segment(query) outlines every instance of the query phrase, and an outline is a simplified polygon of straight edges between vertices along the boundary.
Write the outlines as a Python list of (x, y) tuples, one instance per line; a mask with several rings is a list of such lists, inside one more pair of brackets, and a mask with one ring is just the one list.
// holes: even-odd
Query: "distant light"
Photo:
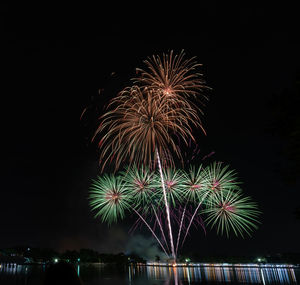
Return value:
[(30, 248), (28, 246), (27, 251), (30, 251)]
[(57, 257), (56, 259), (55, 257), (54, 262), (57, 263), (58, 261)]
[(77, 261), (80, 262), (80, 258), (78, 258)]
[(261, 258), (256, 259), (259, 261), (257, 262), (261, 262)]

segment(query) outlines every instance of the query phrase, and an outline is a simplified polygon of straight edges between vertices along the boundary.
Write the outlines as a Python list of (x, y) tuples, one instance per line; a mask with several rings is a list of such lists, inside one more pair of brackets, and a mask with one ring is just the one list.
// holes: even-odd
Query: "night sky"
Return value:
[[(99, 173), (98, 154), (95, 144), (89, 142), (97, 123), (95, 119), (96, 107), (99, 113), (111, 97), (121, 88), (128, 85), (136, 67), (144, 67), (143, 60), (149, 56), (173, 50), (179, 52), (184, 49), (187, 57), (196, 56), (207, 83), (211, 88), (203, 122), (208, 136), (199, 133), (198, 142), (203, 156), (214, 150), (214, 159), (228, 164), (238, 172), (245, 193), (257, 201), (263, 213), (260, 219), (262, 223), (251, 239), (217, 237), (216, 232), (208, 230), (206, 237), (201, 230), (193, 231), (183, 250), (213, 254), (225, 253), (236, 255), (288, 252), (300, 252), (300, 221), (295, 218), (293, 212), (299, 204), (299, 184), (287, 185), (280, 171), (287, 161), (281, 151), (285, 142), (278, 136), (268, 131), (274, 115), (270, 102), (273, 95), (288, 90), (294, 92), (296, 79), (299, 68), (299, 36), (292, 13), (282, 9), (271, 10), (267, 7), (245, 7), (225, 15), (219, 10), (209, 9), (205, 19), (195, 19), (190, 30), (183, 27), (167, 33), (156, 33), (156, 26), (148, 26), (146, 31), (136, 30), (136, 36), (132, 29), (117, 22), (106, 29), (102, 28), (94, 40), (62, 39), (25, 40), (12, 32), (6, 40), (8, 66), (5, 71), (7, 78), (4, 83), (8, 86), (5, 97), (9, 101), (2, 105), (3, 123), (5, 132), (2, 137), (5, 144), (2, 157), (0, 213), (0, 248), (24, 244), (39, 247), (51, 247), (58, 250), (92, 248), (100, 252), (115, 252), (126, 251), (128, 242), (132, 237), (128, 232), (130, 228), (130, 219), (110, 227), (93, 218), (87, 200), (90, 181)], [(81, 113), (86, 106), (90, 106), (84, 120), (79, 121)], [(147, 239), (151, 235), (145, 230), (143, 234)], [(99, 95), (99, 89), (105, 89)]]

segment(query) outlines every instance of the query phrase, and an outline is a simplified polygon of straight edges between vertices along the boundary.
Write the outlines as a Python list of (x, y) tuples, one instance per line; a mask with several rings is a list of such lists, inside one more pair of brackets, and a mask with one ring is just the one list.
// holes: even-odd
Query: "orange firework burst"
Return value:
[(166, 164), (173, 165), (173, 159), (170, 151), (175, 152), (178, 157), (181, 158), (181, 154), (174, 139), (174, 135), (182, 139), (186, 144), (189, 137), (193, 138), (191, 131), (191, 125), (200, 126), (199, 118), (196, 111), (187, 105), (183, 106), (181, 102), (174, 103), (171, 108), (167, 100), (152, 90), (143, 90), (137, 86), (133, 86), (125, 89), (109, 103), (109, 111), (102, 116), (102, 122), (98, 128), (95, 135), (102, 133), (103, 135), (98, 146), (102, 149), (100, 157), (103, 169), (107, 163), (113, 161), (117, 170), (121, 163), (127, 160), (131, 163), (134, 162), (137, 164), (154, 165), (156, 157), (156, 149)]
[(150, 88), (163, 93), (167, 97), (181, 97), (182, 100), (191, 96), (198, 97), (198, 99), (200, 94), (203, 98), (207, 99), (202, 92), (203, 90), (208, 88), (205, 84), (202, 74), (195, 72), (200, 65), (195, 61), (195, 57), (188, 59), (184, 59), (185, 54), (183, 49), (179, 55), (174, 55), (172, 50), (169, 54), (163, 54), (162, 58), (159, 56), (153, 56), (144, 61), (149, 71), (137, 68), (137, 72), (141, 74), (138, 77), (133, 79), (136, 83), (145, 88)]

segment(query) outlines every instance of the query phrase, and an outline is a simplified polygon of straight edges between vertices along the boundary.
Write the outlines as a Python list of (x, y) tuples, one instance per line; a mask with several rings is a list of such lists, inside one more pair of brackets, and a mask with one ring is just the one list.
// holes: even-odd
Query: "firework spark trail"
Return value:
[(175, 222), (175, 223), (179, 225), (180, 223), (180, 213), (178, 216), (177, 211), (179, 211), (178, 209), (176, 212), (176, 209), (172, 210), (171, 208), (170, 211), (170, 216), (171, 220)]
[(211, 152), (207, 155), (202, 158), (202, 160), (206, 160), (204, 159), (208, 158), (214, 154), (215, 154), (215, 151), (213, 151)]
[(166, 239), (161, 223), (153, 206), (152, 204), (152, 207), (157, 221), (161, 231), (161, 233), (167, 247), (168, 251), (170, 251), (167, 240)]
[(133, 224), (130, 229), (129, 232), (130, 233), (132, 233), (133, 234), (135, 230), (136, 230), (139, 225), (140, 219), (138, 218)]
[[(139, 217), (134, 223), (131, 228), (130, 227), (129, 233), (131, 233), (135, 232), (138, 227), (141, 229), (143, 224), (143, 220), (140, 219), (140, 216)], [(154, 230), (156, 229), (152, 228), (153, 231), (156, 231)], [(136, 211), (138, 211), (137, 209)], [(143, 214), (139, 214), (141, 215)]]
[(186, 205), (185, 205), (182, 215), (182, 216), (179, 229), (177, 238), (176, 249), (176, 254), (177, 256), (179, 242), (182, 228), (184, 217), (186, 209)]
[(197, 212), (199, 209), (201, 205), (203, 200), (205, 199), (203, 198), (201, 202), (200, 202), (195, 210), (195, 211), (192, 217), (191, 218), (185, 234), (183, 241), (181, 245), (183, 246), (183, 245), (185, 241), (190, 228), (193, 221), (195, 217)]
[(159, 153), (157, 149), (156, 150), (157, 158), (158, 160), (159, 170), (161, 178), (163, 193), (166, 210), (167, 219), (169, 234), (172, 255), (175, 261), (176, 261), (176, 257), (174, 247), (172, 230), (170, 218), (169, 204), (168, 203), (166, 193), (164, 180), (162, 170)]
[(169, 257), (169, 256), (165, 248), (162, 244), (161, 242), (155, 233), (150, 226), (142, 216), (143, 215), (139, 215), (141, 214), (133, 208), (133, 210), (145, 224), (151, 232), (152, 234), (156, 239), (162, 248), (167, 257)]
[(206, 233), (206, 229), (204, 225), (204, 222), (200, 214), (199, 216), (195, 216), (194, 218), (194, 222), (193, 222), (195, 227), (198, 228), (198, 225), (200, 225), (204, 231), (205, 235)]

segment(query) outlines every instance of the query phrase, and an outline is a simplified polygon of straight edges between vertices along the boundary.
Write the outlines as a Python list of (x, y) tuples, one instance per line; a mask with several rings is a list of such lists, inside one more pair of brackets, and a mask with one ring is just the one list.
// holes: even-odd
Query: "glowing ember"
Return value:
[(172, 93), (172, 89), (167, 87), (167, 88), (164, 89), (163, 92), (165, 95), (171, 95)]
[(174, 181), (166, 181), (166, 184), (168, 189), (172, 188), (175, 184)]
[(195, 191), (200, 189), (201, 187), (201, 185), (193, 184), (194, 185), (190, 185), (192, 186), (190, 187), (192, 191)]
[(135, 183), (139, 188), (139, 191), (143, 191), (144, 189), (145, 183), (138, 180), (136, 180)]
[(211, 188), (213, 190), (219, 190), (220, 184), (220, 182), (216, 180), (214, 180), (214, 181)]
[(226, 211), (235, 212), (236, 208), (232, 205), (229, 203), (223, 203), (221, 206), (224, 211)]
[(120, 198), (121, 198), (121, 195), (112, 191), (112, 192), (107, 194), (105, 198), (107, 200), (111, 203), (116, 204), (118, 203)]

